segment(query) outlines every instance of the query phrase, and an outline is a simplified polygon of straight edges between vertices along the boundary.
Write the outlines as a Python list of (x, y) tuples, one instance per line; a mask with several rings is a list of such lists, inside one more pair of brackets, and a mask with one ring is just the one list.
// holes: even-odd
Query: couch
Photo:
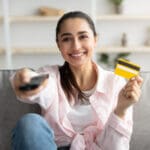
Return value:
[[(15, 95), (10, 85), (9, 78), (10, 74), (14, 72), (10, 70), (1, 70), (0, 73), (0, 150), (10, 150), (11, 136), (11, 131), (12, 129), (15, 125), (17, 121), (22, 115), (27, 113), (30, 112), (34, 112), (39, 113), (40, 109), (38, 105), (31, 105), (20, 102), (17, 100)], [(130, 150), (150, 150), (150, 104), (149, 100), (150, 94), (149, 90), (150, 88), (150, 72), (142, 72), (141, 75), (144, 79), (144, 82), (142, 88), (142, 95), (140, 101), (134, 108), (134, 126), (133, 133), (130, 145)]]
[(39, 113), (40, 111), (40, 109), (38, 105), (31, 105), (23, 103), (17, 100), (15, 95), (12, 89), (9, 81), (9, 77), (12, 72), (13, 74), (13, 71), (7, 70), (1, 70), (0, 73), (0, 150), (10, 150), (11, 140), (11, 131), (12, 129), (15, 125), (17, 121), (22, 115), (26, 113), (31, 112)]

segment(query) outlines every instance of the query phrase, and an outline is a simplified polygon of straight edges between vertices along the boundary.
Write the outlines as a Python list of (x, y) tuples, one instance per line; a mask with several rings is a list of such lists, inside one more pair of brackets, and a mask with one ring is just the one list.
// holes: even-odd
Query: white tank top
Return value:
[[(69, 111), (68, 115), (67, 115), (73, 127), (76, 132), (82, 133), (82, 132), (86, 127), (90, 125), (94, 125), (97, 121), (97, 116), (91, 105), (89, 101), (86, 101), (81, 103), (80, 104), (81, 100), (79, 100), (79, 103), (74, 105), (75, 106), (72, 106), (70, 111)], [(84, 93), (90, 97), (93, 93), (95, 91), (95, 87), (93, 88), (92, 89), (87, 91), (83, 91)]]

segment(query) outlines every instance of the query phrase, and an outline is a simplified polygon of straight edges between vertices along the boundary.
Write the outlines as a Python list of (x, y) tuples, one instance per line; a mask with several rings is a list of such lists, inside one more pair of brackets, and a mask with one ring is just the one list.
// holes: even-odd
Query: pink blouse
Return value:
[[(71, 145), (70, 150), (129, 150), (129, 145), (130, 139), (132, 132), (132, 127), (133, 123), (132, 118), (132, 107), (129, 108), (124, 120), (115, 115), (113, 111), (116, 106), (118, 98), (118, 94), (121, 89), (126, 83), (124, 79), (114, 74), (113, 72), (107, 71), (96, 65), (96, 67), (98, 74), (98, 79), (96, 88), (94, 93), (90, 96), (89, 100), (91, 105), (97, 116), (97, 120), (95, 124), (87, 126), (81, 134), (75, 131), (67, 115), (71, 108), (70, 104), (69, 104), (61, 85), (60, 80), (60, 76), (58, 66), (46, 66), (39, 69), (39, 73), (49, 73), (49, 83), (46, 88), (44, 88), (41, 92), (36, 95), (32, 96), (27, 99), (19, 99), (24, 102), (29, 103), (37, 103), (41, 106), (42, 110), (42, 114), (43, 116), (54, 130), (56, 144), (60, 147), (61, 146)], [(80, 124), (82, 125), (83, 121), (81, 119)], [(11, 80), (13, 86), (13, 76)]]

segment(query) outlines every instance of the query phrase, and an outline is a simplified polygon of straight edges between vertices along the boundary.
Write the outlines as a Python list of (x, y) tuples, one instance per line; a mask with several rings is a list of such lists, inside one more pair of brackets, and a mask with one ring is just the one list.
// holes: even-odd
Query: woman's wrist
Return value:
[(124, 119), (126, 112), (126, 110), (122, 110), (117, 108), (114, 110), (115, 115), (116, 115), (122, 119)]

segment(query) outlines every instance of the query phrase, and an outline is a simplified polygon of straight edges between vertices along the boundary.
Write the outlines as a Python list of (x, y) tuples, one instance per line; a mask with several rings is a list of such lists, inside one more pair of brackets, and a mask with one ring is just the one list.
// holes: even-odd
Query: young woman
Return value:
[[(128, 150), (130, 139), (132, 132), (132, 107), (139, 99), (141, 91), (140, 87), (142, 83), (142, 78), (138, 76), (131, 79), (126, 83), (124, 79), (116, 75), (112, 72), (103, 69), (92, 60), (92, 55), (97, 42), (97, 36), (93, 22), (87, 14), (79, 11), (73, 11), (75, 12), (70, 12), (63, 15), (58, 22), (56, 29), (56, 41), (59, 49), (65, 61), (64, 66), (46, 66), (41, 68), (36, 72), (26, 68), (17, 71), (11, 80), (14, 89), (17, 96), (21, 101), (29, 103), (38, 103), (42, 109), (42, 117), (36, 114), (28, 114), (22, 117), (18, 122), (13, 132), (12, 143), (13, 150), (53, 150), (58, 149), (69, 150)], [(19, 90), (19, 87), (30, 81), (31, 77), (35, 76), (38, 74), (44, 74), (49, 73), (49, 78), (44, 81), (40, 86), (33, 90), (23, 91)]]

